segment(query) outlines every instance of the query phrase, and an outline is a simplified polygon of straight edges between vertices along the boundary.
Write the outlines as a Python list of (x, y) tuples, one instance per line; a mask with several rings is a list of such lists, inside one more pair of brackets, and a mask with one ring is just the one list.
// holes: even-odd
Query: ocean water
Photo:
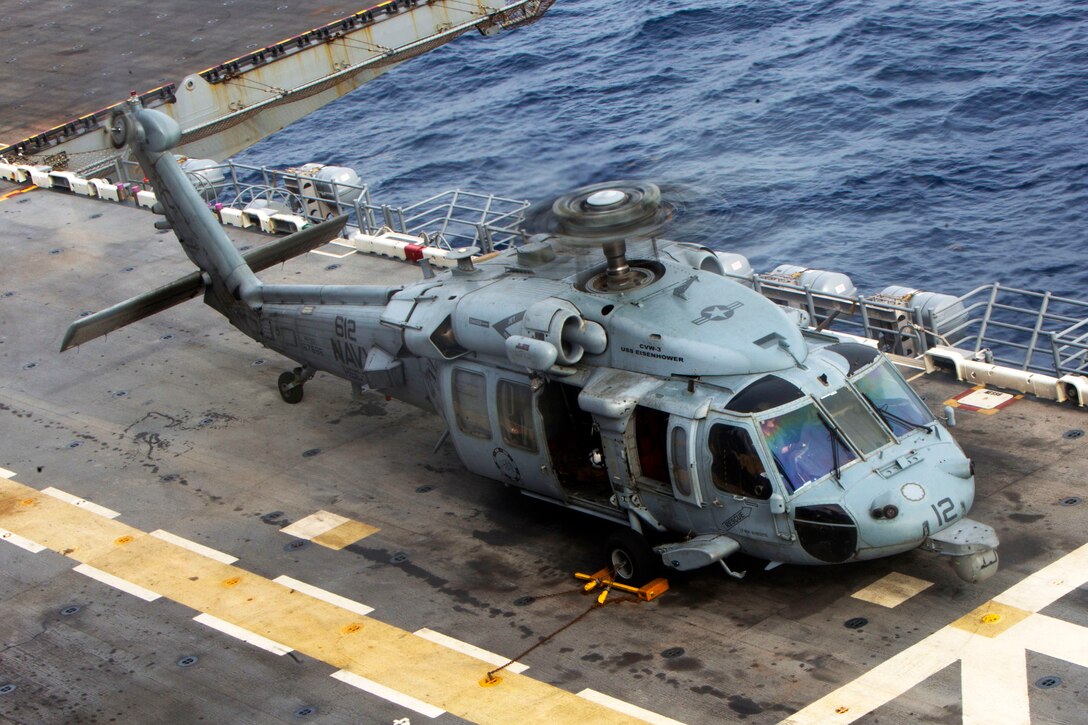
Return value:
[(847, 272), (864, 293), (893, 283), (958, 294), (990, 281), (1088, 299), (1088, 2), (1016, 0), (880, 1), (559, 0), (538, 24), (489, 39), (474, 34), (413, 60), (243, 153), (238, 160), (278, 167), (314, 161), (355, 167), (383, 203), (406, 204), (454, 186), (539, 201), (585, 183), (634, 177), (683, 186), (690, 199), (682, 221), (668, 236), (746, 254), (760, 272), (784, 262)]

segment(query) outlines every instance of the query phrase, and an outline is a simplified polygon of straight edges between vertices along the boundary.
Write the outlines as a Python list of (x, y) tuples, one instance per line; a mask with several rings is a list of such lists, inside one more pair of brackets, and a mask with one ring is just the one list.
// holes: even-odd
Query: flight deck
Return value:
[[(538, 501), (466, 471), (445, 439), (440, 418), (319, 373), (299, 406), (282, 403), (275, 379), (292, 364), (225, 325), (197, 300), (61, 354), (60, 341), (69, 322), (192, 271), (172, 233), (155, 231), (151, 214), (131, 206), (0, 184), (3, 264), (0, 270), (0, 530), (0, 638), (0, 719), (20, 723), (184, 721), (374, 723), (449, 722), (996, 722), (1079, 723), (1088, 709), (1088, 537), (1084, 528), (1085, 414), (1080, 408), (1013, 395), (995, 407), (960, 405), (954, 435), (975, 463), (977, 490), (972, 516), (998, 529), (1002, 569), (983, 584), (967, 584), (943, 561), (925, 551), (831, 567), (783, 566), (736, 581), (716, 568), (669, 576), (670, 590), (648, 603), (614, 591), (601, 607), (573, 575), (603, 567), (606, 523)], [(330, 246), (262, 273), (267, 282), (398, 284), (419, 278), (419, 267)], [(967, 383), (905, 371), (932, 411), (972, 389)], [(231, 229), (241, 249), (268, 242), (267, 236)]]
[(0, 43), (6, 48), (5, 71), (0, 80), (0, 146), (13, 143), (128, 98), (130, 91), (141, 93), (176, 83), (184, 75), (197, 72), (256, 48), (334, 21), (359, 10), (359, 3), (346, 2), (298, 3), (239, 3), (232, 0), (189, 0), (182, 4), (153, 4), (121, 0), (106, 7), (85, 3), (11, 3), (0, 26)]

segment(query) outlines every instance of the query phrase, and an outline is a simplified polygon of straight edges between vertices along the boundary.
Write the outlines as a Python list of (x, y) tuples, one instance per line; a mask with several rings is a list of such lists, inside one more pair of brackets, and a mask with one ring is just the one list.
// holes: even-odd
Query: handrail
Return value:
[[(734, 278), (778, 303), (805, 311), (814, 324), (825, 322), (828, 329), (878, 340), (886, 351), (920, 357), (933, 345), (948, 345), (1023, 371), (1057, 375), (1088, 373), (1088, 302), (1058, 295), (1010, 287), (997, 282), (978, 286), (941, 308), (925, 313), (908, 300), (880, 295), (845, 295), (816, 291), (776, 274), (758, 274)], [(303, 193), (302, 175), (296, 170), (278, 170), (229, 161), (215, 167), (223, 172), (223, 181), (211, 188), (209, 201), (238, 207), (254, 196), (254, 189), (263, 189), (265, 198), (286, 199), (291, 211), (319, 222), (329, 214), (349, 213), (351, 227), (367, 234), (379, 234), (383, 228), (426, 238), (427, 243), (446, 249), (475, 246), (485, 253), (524, 243), (527, 235), (521, 228), (529, 202), (459, 189), (447, 190), (406, 206), (395, 206), (374, 201), (368, 185), (316, 180), (313, 193)], [(142, 184), (142, 175), (122, 174), (129, 183)], [(135, 165), (118, 163), (122, 173)], [(332, 191), (323, 195), (320, 186)]]

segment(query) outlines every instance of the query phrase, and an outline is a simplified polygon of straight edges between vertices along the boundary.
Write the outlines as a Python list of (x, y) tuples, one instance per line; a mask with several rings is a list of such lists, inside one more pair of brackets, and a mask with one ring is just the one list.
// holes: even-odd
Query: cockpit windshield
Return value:
[(840, 469), (848, 463), (856, 459), (856, 455), (824, 421), (812, 402), (797, 409), (760, 421), (761, 431), (768, 444), (774, 461), (789, 492), (795, 492), (805, 485)]
[(869, 408), (850, 387), (845, 386), (822, 398), (821, 403), (841, 432), (865, 455), (889, 443), (893, 440), (873, 415)]
[(853, 381), (856, 388), (869, 402), (897, 436), (902, 436), (933, 421), (933, 416), (906, 382), (892, 366), (891, 362), (883, 362)]

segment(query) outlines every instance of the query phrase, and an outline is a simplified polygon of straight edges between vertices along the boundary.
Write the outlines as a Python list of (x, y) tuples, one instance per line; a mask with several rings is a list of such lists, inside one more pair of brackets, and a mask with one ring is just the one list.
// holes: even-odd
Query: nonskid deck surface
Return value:
[[(281, 403), (274, 381), (290, 363), (257, 346), (196, 300), (62, 355), (55, 350), (73, 318), (159, 285), (191, 270), (172, 234), (156, 233), (146, 211), (38, 190), (0, 201), (0, 465), (14, 476), (0, 481), (0, 527), (19, 535), (0, 545), (0, 718), (19, 723), (197, 721), (264, 722), (611, 722), (631, 718), (662, 722), (915, 722), (1080, 722), (1088, 708), (1085, 672), (1088, 643), (1088, 535), (1084, 523), (1085, 438), (1068, 432), (1088, 428), (1084, 412), (1023, 398), (989, 416), (961, 409), (954, 432), (977, 466), (978, 494), (972, 516), (998, 528), (1002, 570), (984, 585), (966, 585), (945, 564), (922, 552), (835, 568), (784, 567), (734, 582), (715, 569), (671, 579), (672, 590), (650, 604), (622, 602), (591, 611), (571, 574), (600, 568), (603, 525), (466, 473), (447, 444), (432, 452), (443, 431), (438, 418), (370, 392), (354, 401), (345, 382), (319, 374), (298, 407)], [(261, 274), (267, 280), (341, 283), (410, 281), (418, 269), (357, 254), (341, 259), (312, 254)], [(522, 658), (491, 688), (478, 684), (505, 657), (514, 657), (584, 613), (584, 617)], [(931, 377), (915, 382), (935, 410), (966, 386)], [(265, 237), (232, 231), (240, 245), (264, 243)]]
[(0, 146), (10, 144), (125, 99), (133, 89), (140, 93), (179, 81), (182, 77), (369, 7), (377, 3), (330, 2), (312, 3), (295, 1), (259, 2), (252, 0), (191, 0), (166, 4), (120, 0), (108, 4), (13, 1), (4, 4), (0, 26), (0, 46), (4, 47), (5, 72), (0, 77)]

